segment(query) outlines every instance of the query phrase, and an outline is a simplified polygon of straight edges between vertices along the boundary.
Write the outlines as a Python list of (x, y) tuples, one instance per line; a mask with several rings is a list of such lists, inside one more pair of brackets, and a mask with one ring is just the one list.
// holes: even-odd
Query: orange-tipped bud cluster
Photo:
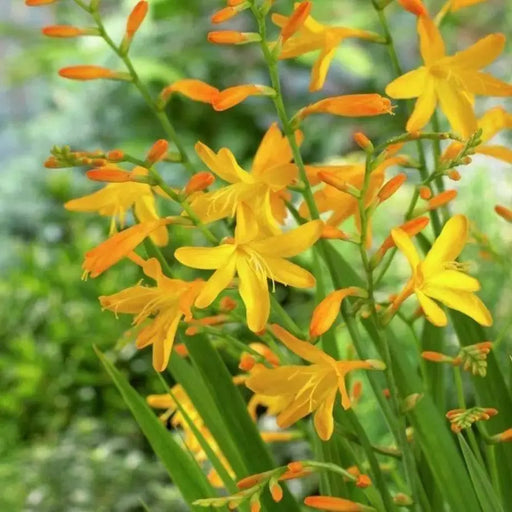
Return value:
[(487, 370), (487, 357), (492, 348), (492, 342), (488, 341), (463, 347), (462, 347), (456, 359), (459, 365), (460, 363), (465, 371), (469, 371), (474, 375), (485, 377)]
[(315, 103), (307, 106), (300, 110), (296, 117), (302, 119), (309, 115), (319, 113), (328, 113), (334, 115), (349, 117), (365, 117), (386, 114), (392, 114), (392, 106), (389, 99), (378, 94), (366, 94), (346, 95), (326, 98)]
[(259, 34), (250, 32), (242, 32), (227, 30), (225, 31), (215, 31), (209, 32), (207, 38), (210, 43), (223, 45), (226, 44), (245, 44), (249, 43), (258, 42), (261, 40)]
[(153, 145), (148, 152), (146, 156), (146, 162), (148, 165), (152, 165), (157, 162), (162, 160), (166, 155), (168, 150), (169, 144), (167, 140), (163, 139), (158, 139)]
[(215, 176), (211, 173), (204, 171), (196, 174), (191, 178), (185, 187), (184, 194), (188, 196), (196, 192), (202, 191), (206, 189), (213, 184), (215, 180)]
[(398, 3), (406, 10), (417, 16), (423, 16), (428, 15), (428, 11), (421, 0), (398, 0)]
[(44, 27), (41, 30), (43, 34), (48, 37), (59, 38), (72, 38), (84, 35), (97, 35), (98, 31), (95, 29), (85, 29), (73, 26), (65, 25), (53, 25)]
[(508, 222), (512, 223), (512, 210), (500, 205), (496, 205), (494, 209), (497, 214), (501, 217)]
[(75, 80), (84, 81), (99, 79), (107, 79), (131, 81), (131, 76), (127, 73), (114, 71), (100, 66), (90, 65), (79, 65), (75, 66), (71, 66), (63, 68), (59, 70), (59, 75), (64, 78)]
[(493, 408), (488, 408), (474, 407), (469, 409), (454, 409), (447, 412), (445, 417), (451, 422), (451, 430), (455, 433), (460, 433), (463, 429), (470, 428), (472, 424), (478, 421), (487, 421), (498, 413), (497, 409)]
[(324, 511), (335, 512), (364, 512), (374, 510), (374, 509), (353, 501), (341, 498), (326, 496), (309, 496), (304, 499), (304, 504), (312, 508)]
[(148, 2), (144, 0), (140, 0), (135, 6), (131, 12), (128, 18), (126, 26), (125, 37), (130, 42), (143, 22), (147, 14), (148, 10)]
[(291, 37), (302, 27), (310, 12), (313, 4), (309, 1), (303, 1), (296, 6), (292, 14), (288, 19), (287, 23), (283, 27), (280, 35), (283, 43), (287, 41)]
[(400, 187), (406, 182), (407, 176), (405, 173), (400, 173), (392, 178), (387, 182), (383, 186), (379, 191), (377, 196), (380, 202), (382, 202), (388, 199), (397, 192)]

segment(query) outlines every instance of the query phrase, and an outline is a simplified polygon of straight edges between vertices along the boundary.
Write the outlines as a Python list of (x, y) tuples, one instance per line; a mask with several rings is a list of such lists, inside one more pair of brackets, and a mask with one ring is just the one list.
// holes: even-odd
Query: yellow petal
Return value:
[(450, 66), (455, 66), (472, 69), (480, 69), (486, 67), (496, 59), (502, 52), (504, 48), (506, 40), (505, 36), (500, 33), (495, 33), (484, 37), (468, 48), (457, 53), (447, 59)]
[[(246, 244), (257, 238), (262, 238), (266, 232), (266, 229), (261, 229), (260, 225), (256, 220), (262, 213), (261, 208), (254, 208), (253, 204), (249, 204), (245, 202), (241, 202), (238, 206), (236, 216), (235, 238), (236, 244)], [(263, 210), (264, 218), (267, 222), (275, 225), (275, 229), (278, 229), (277, 224), (270, 211), (270, 205), (263, 205)], [(262, 201), (261, 194), (254, 198), (254, 202)]]
[(438, 80), (436, 82), (437, 97), (439, 98), (440, 107), (450, 123), (454, 131), (466, 138), (472, 135), (477, 129), (477, 122), (472, 105), (464, 91), (456, 81)]
[(178, 314), (173, 318), (171, 322), (167, 327), (164, 338), (156, 340), (153, 346), (152, 360), (154, 369), (159, 372), (163, 372), (167, 368), (174, 341), (177, 328), (182, 315)]
[(441, 302), (450, 308), (459, 311), (472, 318), (481, 325), (486, 326), (492, 325), (492, 316), (481, 300), (474, 294), (470, 292), (464, 292), (442, 288), (432, 288), (428, 290), (429, 296)]
[(469, 70), (467, 71), (456, 72), (464, 84), (464, 86), (470, 93), (478, 95), (501, 97), (505, 97), (512, 96), (512, 85), (496, 78), (491, 75), (486, 73)]
[(468, 220), (464, 215), (456, 215), (448, 220), (441, 232), (439, 236), (435, 241), (421, 266), (424, 277), (427, 281), (433, 275), (441, 270), (444, 270), (443, 263), (454, 261), (462, 251), (467, 241), (469, 225)]
[(427, 319), (434, 325), (440, 327), (447, 325), (447, 319), (446, 315), (442, 309), (431, 299), (421, 292), (420, 290), (416, 289), (415, 292), (420, 304)]
[(427, 279), (421, 289), (428, 295), (431, 287), (439, 288), (448, 288), (456, 290), (460, 290), (470, 292), (478, 291), (480, 288), (480, 284), (478, 280), (462, 272), (454, 270), (444, 270), (437, 273)]
[(420, 41), (420, 51), (423, 59), (426, 65), (430, 65), (438, 60), (442, 59), (445, 55), (445, 48), (443, 40), (438, 28), (430, 17), (426, 16), (420, 16), (418, 19), (418, 27), (417, 25)]
[(217, 175), (228, 183), (251, 182), (249, 174), (240, 167), (232, 153), (226, 148), (222, 148), (217, 154), (204, 144), (200, 142), (196, 142), (195, 149), (198, 155), (208, 168)]
[(248, 261), (245, 257), (237, 257), (236, 268), (239, 279), (239, 292), (246, 308), (247, 324), (250, 330), (254, 332), (260, 332), (264, 330), (270, 313), (270, 303), (267, 279), (265, 273), (255, 271)]
[(181, 263), (192, 268), (203, 269), (216, 269), (224, 266), (234, 253), (236, 249), (234, 245), (230, 244), (223, 244), (216, 247), (182, 247), (177, 249), (174, 254), (175, 258)]
[(304, 251), (312, 246), (320, 237), (323, 227), (323, 223), (319, 220), (315, 220), (304, 224), (286, 233), (268, 238), (260, 241), (251, 242), (250, 247), (257, 252), (265, 256), (278, 257), (283, 257), (285, 258), (294, 256)]
[(315, 429), (319, 437), (324, 441), (326, 441), (330, 439), (332, 435), (334, 427), (333, 413), (334, 403), (337, 391), (336, 389), (335, 389), (326, 396), (314, 414), (314, 423)]
[(317, 91), (323, 88), (330, 65), (335, 55), (336, 51), (336, 46), (327, 46), (322, 49), (313, 67), (311, 76), (311, 80), (309, 88), (311, 92)]
[(435, 80), (431, 77), (427, 77), (425, 83), (423, 92), (416, 101), (414, 109), (407, 122), (406, 129), (409, 132), (413, 132), (421, 130), (429, 121), (435, 109), (437, 102), (437, 97), (435, 87)]
[(258, 176), (258, 179), (267, 185), (273, 191), (277, 191), (283, 189), (292, 183), (296, 179), (298, 172), (297, 166), (294, 164), (289, 163), (285, 164), (281, 164), (273, 167), (268, 167), (261, 172)]
[(420, 261), (419, 256), (410, 238), (404, 230), (398, 229), (392, 229), (391, 235), (395, 244), (403, 253), (407, 259), (411, 267), (413, 274), (416, 273), (417, 267)]
[(334, 363), (334, 359), (319, 348), (311, 343), (300, 340), (283, 328), (277, 324), (271, 324), (272, 331), (287, 348), (307, 361), (321, 365), (330, 365)]
[(267, 131), (262, 139), (254, 158), (252, 168), (253, 175), (259, 175), (269, 168), (288, 163), (292, 160), (292, 152), (287, 139), (282, 133), (276, 123), (273, 123)]
[(195, 306), (199, 308), (204, 308), (210, 305), (216, 298), (230, 283), (234, 277), (237, 257), (234, 253), (209, 279), (195, 301)]
[[(156, 289), (157, 288), (137, 285), (137, 286), (130, 287), (108, 296), (101, 296), (98, 298), (103, 309), (107, 309), (115, 313), (138, 314), (146, 308), (147, 304), (159, 296), (160, 292)], [(152, 313), (152, 311), (148, 311), (146, 316)]]
[(480, 146), (476, 148), (475, 152), (496, 158), (512, 164), (512, 149), (504, 146), (494, 145), (483, 145), (485, 146)]
[[(140, 222), (159, 219), (159, 217), (156, 211), (155, 204), (155, 200), (152, 194), (140, 195), (135, 201), (134, 208), (135, 215)], [(167, 228), (164, 226), (151, 233), (150, 237), (156, 245), (162, 247), (167, 245), (169, 237)]]
[(268, 276), (271, 280), (279, 282), (288, 286), (291, 286), (299, 288), (309, 288), (315, 286), (316, 281), (314, 276), (309, 272), (301, 267), (282, 258), (264, 257), (265, 263), (268, 272)]
[(101, 210), (103, 215), (114, 215), (118, 213), (118, 202), (117, 200), (119, 185), (108, 185), (103, 188), (80, 198), (73, 199), (64, 203), (64, 207), (68, 210), (73, 211), (89, 212)]
[(387, 95), (393, 98), (405, 99), (419, 97), (424, 91), (427, 78), (427, 70), (425, 67), (421, 67), (408, 72), (394, 80), (386, 87), (385, 91)]

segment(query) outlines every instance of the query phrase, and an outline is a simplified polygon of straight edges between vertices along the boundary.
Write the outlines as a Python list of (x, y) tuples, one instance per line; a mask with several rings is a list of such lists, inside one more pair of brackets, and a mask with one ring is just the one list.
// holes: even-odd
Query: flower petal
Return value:
[(403, 253), (407, 259), (411, 267), (412, 272), (415, 273), (420, 260), (419, 256), (410, 238), (404, 230), (398, 229), (392, 229), (391, 235), (395, 244)]
[(252, 171), (252, 175), (258, 175), (264, 172), (269, 168), (289, 163), (292, 159), (292, 152), (287, 137), (282, 134), (277, 123), (273, 123), (267, 131), (261, 141), (253, 160)]
[(310, 92), (321, 90), (323, 88), (330, 65), (336, 53), (338, 41), (336, 41), (334, 46), (325, 46), (320, 53), (312, 69), (311, 79), (309, 88)]
[(234, 254), (212, 275), (209, 279), (195, 301), (195, 306), (199, 308), (204, 308), (210, 305), (223, 290), (229, 285), (235, 274), (237, 256)]
[(505, 97), (512, 96), (512, 85), (508, 83), (498, 79), (487, 73), (486, 73), (469, 70), (461, 72), (457, 71), (457, 75), (459, 76), (465, 87), (470, 93), (478, 95), (501, 97)]
[(192, 268), (203, 269), (216, 269), (225, 265), (232, 256), (236, 249), (234, 245), (230, 244), (223, 244), (216, 247), (182, 247), (177, 249), (174, 254), (175, 258), (181, 263)]
[(455, 261), (463, 249), (467, 241), (469, 225), (467, 217), (463, 215), (456, 215), (448, 220), (441, 232), (439, 236), (435, 241), (422, 264), (421, 269), (424, 277), (426, 281), (437, 272), (444, 270), (443, 263)]
[(431, 77), (427, 77), (425, 82), (423, 91), (416, 101), (414, 109), (407, 122), (406, 129), (409, 132), (413, 132), (421, 130), (429, 121), (435, 109), (437, 103), (437, 99), (435, 87), (435, 80)]
[(476, 153), (478, 153), (493, 157), (512, 164), (512, 149), (504, 146), (496, 145), (486, 145), (482, 146), (478, 146), (475, 150)]
[(486, 67), (496, 59), (503, 51), (505, 45), (506, 39), (504, 35), (500, 33), (493, 33), (481, 39), (467, 49), (458, 52), (447, 59), (450, 66), (456, 66), (469, 69), (480, 69)]
[(416, 288), (415, 292), (419, 302), (427, 319), (434, 325), (440, 327), (447, 325), (447, 319), (446, 315), (442, 309), (431, 299), (419, 290)]
[(288, 286), (291, 286), (299, 288), (309, 288), (315, 286), (316, 281), (314, 276), (311, 273), (299, 266), (282, 258), (265, 257), (265, 263), (269, 272), (269, 278), (274, 281), (277, 281)]
[(249, 174), (239, 166), (233, 154), (227, 148), (223, 148), (217, 153), (216, 153), (203, 143), (197, 142), (195, 146), (196, 152), (206, 166), (218, 176), (228, 183), (249, 182), (251, 181)]
[(315, 429), (319, 436), (324, 442), (331, 438), (334, 428), (333, 411), (337, 390), (333, 389), (324, 399), (314, 414), (314, 423)]
[(236, 267), (240, 282), (239, 287), (239, 292), (246, 308), (247, 324), (250, 330), (254, 332), (259, 332), (264, 330), (270, 313), (270, 303), (267, 279), (265, 274), (261, 271), (257, 272), (250, 264), (247, 258), (243, 257), (237, 258)]
[(445, 56), (445, 48), (443, 40), (439, 30), (433, 21), (429, 16), (419, 16), (417, 26), (420, 42), (420, 51), (425, 64), (429, 65), (441, 59)]
[(455, 270), (445, 270), (430, 276), (421, 289), (429, 296), (430, 287), (441, 288), (447, 288), (455, 290), (460, 290), (470, 292), (478, 291), (480, 288), (480, 284), (477, 279), (466, 274)]
[(154, 369), (159, 372), (163, 372), (167, 367), (172, 350), (173, 345), (177, 328), (182, 315), (180, 311), (172, 320), (167, 327), (164, 338), (156, 340), (153, 345), (152, 361)]
[(408, 72), (394, 80), (386, 87), (385, 91), (388, 96), (399, 99), (405, 99), (419, 97), (424, 91), (427, 78), (427, 71), (426, 67), (421, 67)]

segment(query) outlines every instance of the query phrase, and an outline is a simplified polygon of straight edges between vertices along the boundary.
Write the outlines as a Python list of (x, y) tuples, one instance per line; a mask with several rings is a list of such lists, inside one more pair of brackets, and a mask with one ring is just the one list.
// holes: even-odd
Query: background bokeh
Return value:
[[(97, 297), (135, 283), (137, 270), (121, 264), (97, 280), (80, 281), (82, 254), (107, 236), (108, 220), (87, 214), (72, 214), (63, 209), (62, 203), (98, 187), (84, 179), (82, 170), (47, 170), (42, 165), (52, 145), (69, 145), (74, 149), (123, 149), (142, 156), (153, 141), (164, 136), (160, 127), (135, 90), (126, 84), (111, 82), (75, 83), (58, 78), (56, 70), (66, 65), (88, 63), (117, 68), (119, 64), (100, 39), (48, 40), (41, 35), (40, 26), (59, 23), (87, 26), (86, 16), (70, 1), (62, 1), (45, 8), (26, 8), (21, 0), (0, 0), (0, 313), (0, 511), (142, 511), (141, 499), (151, 510), (179, 510), (179, 498), (139, 432), (93, 352), (93, 344), (115, 355), (118, 364), (142, 394), (158, 391), (149, 350), (136, 352), (129, 336), (122, 338), (130, 320), (101, 312)], [(258, 50), (252, 47), (220, 47), (206, 44), (210, 14), (223, 3), (203, 0), (150, 0), (151, 11), (132, 48), (136, 69), (155, 94), (170, 82), (183, 77), (200, 78), (221, 88), (240, 83), (268, 83)], [(510, 311), (509, 254), (512, 228), (492, 212), (496, 203), (512, 206), (510, 167), (496, 160), (476, 158), (471, 166), (460, 170), (464, 180), (454, 185), (460, 192), (453, 211), (466, 213), (504, 259), (473, 263), (484, 285), (483, 297), (496, 314), (496, 330), (505, 332), (503, 347), (511, 348), (506, 333)], [(271, 103), (258, 97), (224, 113), (214, 113), (208, 106), (176, 97), (169, 113), (189, 149), (197, 139), (216, 149), (228, 145), (241, 162), (249, 162), (265, 129), (276, 119)], [(312, 55), (281, 65), (283, 85), (290, 111), (325, 95), (381, 91), (393, 76), (384, 47), (347, 41), (338, 53), (323, 92), (311, 96), (307, 91)], [(377, 140), (400, 132), (404, 119), (399, 115), (361, 121), (314, 115), (305, 126), (304, 154), (307, 162), (319, 162), (354, 152), (351, 134), (360, 129)], [(443, 29), (451, 50), (463, 48), (490, 32), (510, 32), (512, 13), (508, 0), (492, 0), (450, 16)], [(314, 13), (319, 20), (380, 31), (370, 0), (315, 0)], [(394, 4), (387, 9), (404, 69), (419, 65), (413, 17)], [(134, 2), (104, 0), (103, 11), (108, 30), (119, 40), (123, 32), (125, 19)], [(411, 189), (405, 188), (392, 202), (386, 217), (378, 220), (376, 232), (382, 236), (390, 226), (399, 222)], [(512, 59), (510, 42), (503, 57), (491, 67), (502, 80), (512, 81)], [(185, 183), (179, 166), (169, 165), (163, 172), (169, 183)], [(241, 16), (228, 25), (240, 30), (252, 30), (250, 17)], [(301, 301), (289, 296), (293, 315), (308, 314)], [(479, 112), (504, 101), (478, 99)], [(276, 10), (289, 13), (293, 1), (276, 1)], [(427, 0), (428, 7), (436, 13), (441, 3)], [(497, 137), (497, 143), (511, 143), (505, 132)], [(395, 264), (389, 282), (403, 272)], [(479, 250), (475, 245), (466, 254), (476, 259)]]

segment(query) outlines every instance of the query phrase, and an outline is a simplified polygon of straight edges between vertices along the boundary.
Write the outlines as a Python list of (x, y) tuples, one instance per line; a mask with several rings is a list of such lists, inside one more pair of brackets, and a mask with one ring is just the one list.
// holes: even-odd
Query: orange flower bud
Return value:
[(341, 304), (344, 298), (348, 296), (355, 296), (362, 297), (366, 296), (365, 290), (355, 287), (349, 287), (342, 289), (333, 291), (317, 305), (313, 312), (312, 318), (310, 324), (309, 333), (311, 337), (320, 336), (329, 330), (338, 315)]
[(302, 27), (310, 12), (313, 4), (309, 1), (304, 1), (299, 3), (289, 18), (287, 22), (283, 27), (281, 31), (281, 36), (283, 43), (292, 36)]
[(326, 171), (322, 171), (318, 173), (318, 178), (325, 183), (335, 188), (340, 191), (351, 195), (356, 198), (360, 198), (360, 190), (341, 177), (335, 173)]
[(131, 181), (132, 177), (132, 173), (124, 171), (119, 168), (115, 167), (109, 167), (108, 166), (94, 169), (86, 172), (86, 176), (90, 179), (94, 181), (117, 183), (126, 182)]
[(369, 138), (363, 133), (361, 132), (356, 132), (353, 136), (353, 138), (355, 142), (360, 148), (364, 150), (369, 149), (373, 149), (373, 145)]
[(169, 144), (167, 140), (163, 139), (159, 139), (159, 140), (155, 142), (148, 152), (146, 156), (146, 162), (151, 165), (163, 159), (167, 153)]
[(148, 10), (148, 2), (144, 0), (140, 0), (135, 6), (131, 12), (128, 18), (126, 26), (126, 30), (125, 35), (126, 39), (131, 40), (138, 29), (144, 20), (147, 14)]
[(237, 306), (237, 302), (233, 299), (230, 297), (225, 296), (227, 297), (224, 297), (220, 300), (219, 307), (222, 312), (228, 312), (234, 310)]
[(420, 186), (419, 191), (419, 195), (422, 199), (427, 200), (429, 200), (432, 196), (432, 192), (430, 188), (426, 186)]
[(54, 25), (52, 26), (43, 27), (41, 30), (44, 35), (49, 37), (60, 38), (72, 38), (86, 34), (87, 30), (72, 26), (64, 25)]
[(243, 371), (248, 372), (253, 368), (256, 363), (256, 362), (253, 356), (247, 353), (243, 353), (241, 357), (240, 362), (238, 368), (242, 370)]
[(261, 510), (261, 505), (259, 501), (259, 500), (255, 501), (252, 501), (251, 504), (250, 512), (260, 512)]
[(54, 169), (61, 168), (61, 165), (57, 159), (53, 156), (49, 156), (45, 161), (43, 166), (49, 169)]
[(240, 11), (231, 6), (229, 6), (220, 10), (213, 14), (211, 18), (211, 22), (215, 24), (219, 24), (224, 22), (236, 16)]
[(325, 511), (336, 512), (364, 512), (365, 508), (367, 510), (369, 509), (358, 503), (346, 499), (326, 496), (309, 496), (304, 499), (304, 504), (312, 508), (313, 508)]
[(322, 231), (321, 238), (326, 239), (330, 239), (349, 240), (351, 237), (338, 228), (327, 224), (324, 224)]
[(206, 189), (215, 181), (215, 177), (212, 173), (206, 172), (200, 172), (196, 174), (190, 179), (185, 188), (185, 195), (189, 196), (190, 194)]
[(357, 478), (356, 483), (355, 485), (359, 488), (366, 488), (372, 485), (372, 482), (369, 476), (364, 474), (360, 474)]
[(454, 358), (450, 357), (438, 352), (432, 351), (425, 351), (420, 354), (422, 358), (431, 362), (444, 363), (452, 363), (454, 362)]
[(442, 206), (453, 200), (457, 195), (457, 190), (447, 190), (430, 199), (428, 203), (428, 210), (432, 210)]
[(118, 150), (113, 150), (108, 152), (106, 156), (107, 156), (107, 160), (116, 162), (124, 160), (124, 156), (125, 156), (123, 151), (116, 149)]
[(270, 487), (271, 496), (275, 502), (279, 502), (282, 500), (283, 496), (283, 491), (281, 486), (277, 483), (273, 483)]
[(260, 40), (260, 36), (255, 33), (242, 33), (242, 32), (226, 30), (227, 31), (215, 31), (209, 32), (207, 38), (210, 43), (217, 44), (241, 44), (253, 42), (256, 42)]
[(424, 16), (429, 14), (425, 7), (421, 0), (398, 0), (399, 4), (406, 10), (417, 16)]
[(211, 104), (213, 100), (219, 93), (218, 89), (200, 80), (192, 79), (183, 79), (175, 82), (164, 89), (160, 94), (160, 98), (163, 102), (167, 102), (172, 93), (177, 92), (182, 94), (192, 100)]
[(407, 175), (404, 173), (400, 173), (385, 183), (378, 193), (378, 197), (381, 203), (382, 202), (390, 198), (403, 184), (407, 180)]
[(53, 3), (57, 0), (25, 0), (25, 5), (28, 6), (41, 6)]
[(302, 462), (298, 461), (291, 461), (287, 466), (288, 470), (292, 473), (298, 473), (303, 471), (304, 470), (304, 466)]
[(278, 357), (270, 348), (262, 343), (256, 342), (249, 344), (249, 347), (258, 353), (265, 358), (265, 360), (273, 366), (276, 367), (280, 365), (280, 361)]
[(484, 410), (485, 414), (489, 417), (492, 417), (498, 414), (498, 410), (494, 408), (485, 408)]
[(181, 357), (184, 358), (188, 356), (189, 354), (188, 350), (185, 344), (183, 343), (176, 343), (173, 348), (176, 353), (177, 354)]
[(335, 115), (350, 117), (362, 117), (386, 114), (392, 114), (392, 106), (389, 99), (378, 94), (358, 94), (354, 95), (346, 95), (326, 98), (315, 103), (307, 106), (300, 110), (297, 118), (302, 119), (311, 114), (318, 113), (327, 113)]
[(512, 441), (512, 428), (510, 428), (506, 430), (497, 435), (499, 442), (508, 442)]
[(459, 181), (461, 178), (462, 177), (460, 173), (455, 169), (453, 169), (448, 172), (448, 177), (453, 181)]
[(237, 485), (238, 489), (242, 490), (247, 489), (256, 485), (269, 476), (269, 472), (262, 472), (264, 473), (259, 473), (251, 475), (242, 479), (238, 481), (236, 485)]
[(500, 205), (496, 205), (494, 209), (495, 209), (495, 212), (505, 220), (512, 223), (512, 210)]
[(84, 81), (98, 79), (113, 79), (130, 80), (126, 73), (122, 73), (98, 66), (92, 65), (78, 65), (63, 68), (58, 71), (59, 75), (65, 78)]
[(261, 95), (271, 96), (275, 95), (275, 91), (270, 87), (261, 85), (248, 84), (244, 85), (240, 85), (231, 87), (223, 90), (213, 99), (212, 104), (213, 108), (217, 111), (224, 111), (242, 102), (250, 96), (263, 96)]

